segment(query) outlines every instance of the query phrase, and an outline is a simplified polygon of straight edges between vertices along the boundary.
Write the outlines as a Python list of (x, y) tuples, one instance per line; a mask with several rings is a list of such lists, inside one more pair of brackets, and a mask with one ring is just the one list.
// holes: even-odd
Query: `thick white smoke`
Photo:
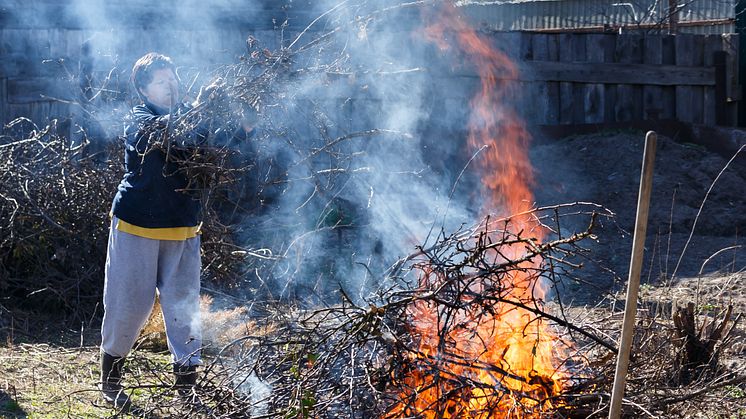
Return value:
[[(259, 280), (272, 296), (330, 302), (339, 301), (339, 287), (360, 304), (377, 290), (395, 285), (384, 281), (384, 272), (394, 261), (435, 240), (441, 231), (450, 233), (463, 224), (474, 223), (481, 199), (470, 172), (458, 177), (474, 151), (464, 147), (469, 101), (474, 86), (448, 75), (463, 65), (444, 55), (421, 36), (428, 15), (421, 10), (437, 6), (432, 3), (376, 0), (302, 2), (289, 0), (281, 7), (276, 2), (235, 0), (170, 2), (79, 0), (56, 5), (44, 13), (17, 11), (17, 19), (38, 19), (37, 25), (52, 27), (59, 22), (79, 27), (81, 75), (92, 77), (94, 86), (116, 89), (93, 97), (94, 121), (115, 128), (134, 100), (126, 82), (135, 59), (152, 50), (171, 56), (178, 65), (183, 84), (194, 95), (200, 85), (210, 81), (211, 69), (236, 62), (247, 51), (246, 40), (250, 34), (262, 48), (278, 51), (285, 47), (295, 51), (320, 37), (324, 40), (293, 56), (292, 70), (304, 69), (285, 86), (274, 86), (284, 94), (266, 113), (269, 136), (257, 142), (260, 155), (288, 172), (283, 186), (278, 187), (274, 211), (248, 223), (244, 239), (261, 244), (263, 240), (282, 246), (272, 250), (287, 257), (273, 273), (262, 272)], [(327, 151), (307, 157), (329, 141), (351, 135)], [(116, 135), (113, 128), (104, 136)]]

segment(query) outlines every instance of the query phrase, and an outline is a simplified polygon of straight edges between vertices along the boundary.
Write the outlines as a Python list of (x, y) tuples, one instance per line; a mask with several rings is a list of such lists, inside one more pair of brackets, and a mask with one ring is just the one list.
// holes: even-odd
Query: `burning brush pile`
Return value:
[[(341, 12), (343, 22), (307, 41), (302, 33), (287, 47), (275, 52), (260, 48), (252, 37), (247, 42), (247, 52), (239, 63), (217, 68), (198, 106), (152, 131), (149, 152), (165, 152), (192, 181), (187, 191), (205, 204), (204, 263), (206, 285), (243, 293), (235, 298), (265, 315), (242, 335), (213, 349), (197, 392), (212, 417), (482, 418), (594, 417), (607, 411), (618, 329), (611, 317), (599, 322), (568, 315), (563, 285), (579, 276), (578, 270), (592, 261), (590, 248), (598, 229), (614, 224), (612, 212), (596, 204), (576, 203), (535, 208), (531, 188), (534, 177), (527, 151), (530, 135), (520, 118), (504, 101), (512, 95), (517, 69), (507, 56), (470, 28), (452, 7), (413, 2), (373, 11), (367, 19), (344, 14), (344, 2), (328, 12)], [(420, 235), (423, 222), (385, 199), (401, 176), (405, 194), (422, 183), (422, 171), (376, 165), (370, 154), (411, 141), (414, 135), (394, 128), (346, 130), (313, 94), (339, 88), (339, 79), (370, 96), (375, 87), (364, 70), (355, 72), (346, 48), (366, 37), (367, 25), (394, 9), (421, 8), (427, 26), (417, 33), (416, 40), (463, 59), (479, 76), (479, 87), (469, 103), (463, 132), (469, 161), (454, 180), (445, 211), (464, 172), (476, 171), (470, 192), (462, 194), (479, 208), (463, 209), (478, 221), (460, 220), (456, 229), (432, 221)], [(72, 146), (56, 132), (54, 124), (42, 129), (20, 119), (8, 126), (0, 144), (0, 290), (16, 298), (44, 297), (71, 310), (95, 306), (100, 291), (110, 200), (121, 175), (119, 150), (103, 161), (85, 154), (86, 145)], [(729, 375), (716, 363), (718, 351), (732, 335), (728, 315), (695, 337), (696, 315), (679, 314), (680, 330), (651, 320), (637, 343), (639, 357), (633, 360), (626, 413), (635, 416), (664, 412), (670, 405), (702, 396), (702, 386), (742, 384), (743, 375)], [(362, 299), (340, 280), (357, 274), (341, 268), (340, 258), (307, 269), (321, 244), (309, 240), (332, 231), (339, 238), (359, 225), (376, 232), (374, 223), (358, 213), (374, 213), (374, 207), (389, 217), (416, 220), (395, 230), (416, 252), (386, 261), (380, 243), (371, 244), (370, 261), (350, 263), (364, 267), (366, 281), (377, 285)], [(326, 283), (337, 281), (341, 303), (293, 308), (292, 294), (280, 292), (313, 275)], [(699, 339), (710, 349), (710, 358), (694, 362), (683, 347)], [(350, 27), (356, 28), (355, 39), (341, 48), (333, 39)], [(257, 125), (252, 137), (236, 135), (240, 119)], [(183, 146), (182, 139), (201, 132), (198, 146)], [(400, 68), (385, 75), (417, 74), (421, 69)], [(345, 204), (358, 194), (363, 195), (363, 209)], [(155, 395), (147, 405), (156, 415), (161, 408)], [(406, 106), (394, 103), (392, 114), (405, 113)], [(382, 158), (387, 164), (407, 152)], [(646, 365), (661, 366), (653, 377)], [(290, 195), (301, 198), (287, 204)]]
[[(572, 204), (536, 209), (522, 215), (534, 221), (536, 229), (513, 232), (516, 218), (486, 218), (478, 225), (438, 239), (437, 243), (398, 261), (387, 273), (401, 285), (383, 292), (366, 306), (358, 306), (349, 298), (334, 307), (311, 310), (268, 310), (263, 322), (249, 326), (245, 335), (224, 345), (207, 369), (208, 375), (200, 384), (200, 395), (216, 417), (474, 418), (568, 418), (607, 417), (621, 315), (582, 315), (562, 305), (563, 279), (572, 278), (583, 263), (592, 262), (586, 245), (594, 240), (594, 230), (609, 222), (613, 214), (593, 204)], [(688, 336), (665, 321), (644, 315), (638, 330), (623, 413), (627, 417), (679, 417), (723, 388), (745, 382), (746, 375), (718, 365), (719, 352), (698, 363), (685, 345), (707, 344), (720, 351), (736, 338), (728, 317), (702, 326), (703, 334)], [(540, 242), (535, 233), (545, 228), (555, 239)], [(565, 227), (583, 219), (588, 227), (577, 231)]]
[[(613, 213), (597, 205), (578, 203), (539, 208), (508, 218), (485, 217), (479, 224), (448, 235), (441, 234), (436, 243), (397, 261), (386, 274), (398, 285), (383, 291), (363, 307), (345, 294), (344, 303), (325, 308), (301, 310), (286, 306), (266, 308), (262, 321), (247, 324), (245, 334), (219, 347), (198, 390), (202, 401), (213, 408), (212, 417), (372, 418), (607, 418), (622, 314), (598, 307), (579, 309), (563, 305), (566, 289), (562, 283), (574, 279), (585, 263), (594, 263), (589, 246), (596, 239), (594, 232), (613, 222)], [(723, 351), (738, 339), (737, 318), (730, 309), (718, 315), (694, 314), (692, 306), (676, 311), (673, 322), (646, 311), (638, 323), (622, 417), (688, 417), (693, 410), (709, 411), (708, 404), (746, 383), (743, 366), (729, 367), (721, 362)], [(528, 220), (533, 228), (517, 229)], [(587, 228), (572, 229), (583, 220)], [(538, 233), (553, 238), (539, 241)]]
[[(342, 305), (310, 311), (277, 313), (267, 318), (271, 327), (255, 327), (250, 334), (225, 345), (209, 369), (211, 378), (203, 381), (201, 391), (218, 416), (322, 417), (451, 418), (543, 417), (575, 411), (589, 413), (573, 405), (573, 391), (581, 389), (593, 375), (586, 357), (609, 353), (615, 345), (564, 318), (561, 305), (544, 298), (557, 290), (561, 276), (574, 269), (584, 253), (581, 243), (591, 238), (598, 221), (612, 215), (594, 205), (574, 205), (538, 209), (525, 214), (536, 222), (537, 230), (512, 232), (515, 219), (486, 219), (478, 225), (441, 238), (433, 245), (396, 262), (388, 274), (404, 285), (385, 291), (367, 306), (358, 306), (349, 298)], [(587, 230), (565, 233), (562, 220), (583, 218), (589, 223)], [(550, 220), (558, 239), (541, 243), (534, 233)]]
[[(448, 235), (441, 234), (434, 244), (397, 261), (386, 274), (397, 284), (362, 306), (345, 294), (342, 304), (316, 309), (300, 309), (285, 305), (264, 307), (264, 316), (247, 322), (242, 334), (214, 349), (198, 387), (198, 398), (212, 410), (204, 417), (353, 418), (582, 418), (607, 417), (621, 313), (588, 308), (578, 311), (562, 304), (564, 282), (575, 277), (584, 263), (593, 263), (588, 245), (595, 241), (595, 231), (612, 221), (613, 214), (598, 205), (576, 203), (534, 209), (516, 217), (500, 218), (485, 217), (479, 224)], [(743, 369), (730, 370), (718, 363), (721, 351), (736, 339), (730, 310), (723, 319), (699, 325), (699, 316), (690, 317), (680, 309), (677, 322), (694, 322), (681, 330), (656, 316), (643, 315), (637, 330), (623, 417), (682, 417), (718, 395), (718, 390), (736, 388), (746, 382)], [(698, 345), (708, 346), (715, 351), (697, 362)], [(530, 219), (535, 228), (515, 231), (517, 221)], [(149, 401), (153, 414), (162, 413), (163, 404), (156, 398)], [(541, 241), (536, 237), (539, 230), (553, 239)], [(168, 371), (160, 371), (163, 380), (167, 381)], [(572, 229), (582, 221), (587, 228)], [(187, 408), (185, 414), (201, 416)]]

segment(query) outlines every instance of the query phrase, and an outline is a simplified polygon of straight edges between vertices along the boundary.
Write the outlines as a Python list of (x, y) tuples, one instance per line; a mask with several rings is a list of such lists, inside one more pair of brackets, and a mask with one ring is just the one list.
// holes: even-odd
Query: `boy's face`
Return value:
[(164, 109), (168, 109), (177, 104), (179, 99), (178, 84), (178, 80), (172, 70), (168, 68), (163, 68), (154, 71), (151, 82), (141, 89), (141, 92), (150, 103)]

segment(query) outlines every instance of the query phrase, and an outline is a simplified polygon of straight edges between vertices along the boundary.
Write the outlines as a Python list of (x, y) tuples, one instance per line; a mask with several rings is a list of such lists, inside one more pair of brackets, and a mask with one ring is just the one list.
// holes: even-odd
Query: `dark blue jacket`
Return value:
[(188, 186), (188, 179), (178, 171), (178, 165), (166, 159), (165, 153), (159, 149), (148, 150), (148, 133), (153, 131), (154, 127), (165, 126), (169, 118), (176, 117), (189, 109), (187, 105), (181, 105), (170, 115), (165, 115), (148, 103), (133, 108), (125, 123), (125, 173), (113, 202), (112, 212), (118, 218), (136, 226), (148, 228), (189, 227), (198, 225), (200, 221), (200, 203), (197, 195), (181, 191)]

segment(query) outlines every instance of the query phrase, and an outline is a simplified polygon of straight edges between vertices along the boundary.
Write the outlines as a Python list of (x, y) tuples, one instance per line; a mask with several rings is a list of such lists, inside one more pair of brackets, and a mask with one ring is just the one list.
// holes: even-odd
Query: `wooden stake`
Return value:
[(657, 138), (657, 134), (653, 131), (649, 131), (646, 135), (637, 208), (636, 219), (629, 273), (624, 317), (621, 337), (610, 406), (609, 419), (619, 419), (621, 414), (621, 408), (625, 385), (631, 347), (634, 334), (634, 328), (640, 279), (648, 217), (650, 197), (652, 189), (653, 170)]

